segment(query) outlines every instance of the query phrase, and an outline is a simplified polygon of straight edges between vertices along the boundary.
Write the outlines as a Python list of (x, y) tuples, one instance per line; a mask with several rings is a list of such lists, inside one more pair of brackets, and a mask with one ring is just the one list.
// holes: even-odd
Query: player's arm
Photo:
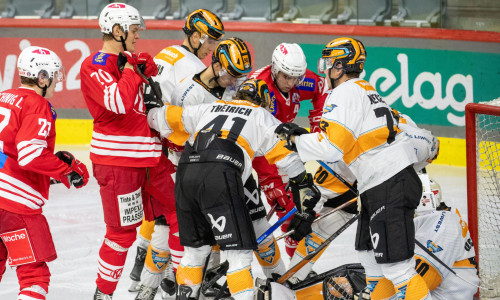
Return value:
[(308, 116), (310, 127), (310, 132), (320, 132), (319, 122), (320, 122), (323, 111), (323, 107), (326, 99), (328, 95), (327, 85), (324, 78), (320, 76), (309, 70), (308, 69), (306, 75), (312, 79), (314, 79), (315, 84), (314, 85), (314, 89), (311, 100), (311, 104), (313, 105), (313, 109), (309, 110), (309, 116)]
[(290, 199), (285, 189), (285, 185), (282, 180), (281, 176), (279, 175), (277, 167), (274, 165), (270, 165), (265, 158), (260, 157), (256, 157), (253, 161), (253, 167), (256, 172), (258, 176), (259, 185), (264, 193), (268, 202), (272, 208), (276, 203), (280, 207), (288, 211), (293, 208), (293, 203)]
[(98, 104), (107, 110), (117, 114), (126, 114), (132, 111), (134, 106), (135, 100), (139, 92), (139, 87), (143, 82), (140, 76), (132, 69), (128, 68), (124, 68), (120, 79), (116, 78), (110, 70), (105, 66), (95, 65), (91, 65), (87, 68), (82, 68), (82, 77), (87, 78), (86, 80), (91, 81), (85, 85), (87, 90), (83, 91), (88, 95)]
[(32, 114), (25, 117), (22, 125), (16, 136), (16, 142), (18, 154), (18, 164), (23, 169), (46, 175), (51, 177), (65, 184), (69, 188), (72, 184), (77, 187), (82, 187), (88, 182), (89, 174), (84, 164), (72, 157), (71, 161), (64, 161), (50, 151), (49, 152), (47, 138), (52, 128), (55, 124), (52, 117), (42, 114)]

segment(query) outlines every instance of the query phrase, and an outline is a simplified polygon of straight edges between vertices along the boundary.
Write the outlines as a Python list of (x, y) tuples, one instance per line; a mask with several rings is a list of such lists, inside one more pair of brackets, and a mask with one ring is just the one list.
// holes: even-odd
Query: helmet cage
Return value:
[(438, 183), (433, 180), (434, 179), (429, 178), (427, 174), (423, 173), (424, 174), (419, 174), (419, 178), (420, 178), (422, 182), (423, 190), (421, 198), (418, 206), (415, 211), (415, 216), (419, 216), (434, 212), (441, 204), (441, 189)]

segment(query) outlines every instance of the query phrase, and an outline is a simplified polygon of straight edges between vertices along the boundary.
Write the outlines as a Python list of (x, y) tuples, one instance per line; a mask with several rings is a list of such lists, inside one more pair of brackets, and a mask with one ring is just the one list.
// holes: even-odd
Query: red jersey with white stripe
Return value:
[(90, 159), (97, 164), (133, 167), (152, 167), (158, 164), (161, 153), (161, 143), (157, 136), (148, 126), (143, 99), (143, 85), (140, 76), (130, 69), (126, 68), (121, 73), (117, 65), (118, 55), (98, 52), (86, 58), (82, 64), (80, 72), (81, 76), (81, 87), (83, 95), (90, 113), (94, 119), (94, 125), (90, 153)]
[(12, 212), (22, 214), (40, 214), (43, 206), (47, 200), (49, 195), (50, 177), (60, 180), (63, 173), (70, 167), (54, 155), (54, 148), (56, 135), (55, 128), (56, 114), (49, 102), (32, 89), (26, 88), (19, 88), (0, 92), (0, 208)]

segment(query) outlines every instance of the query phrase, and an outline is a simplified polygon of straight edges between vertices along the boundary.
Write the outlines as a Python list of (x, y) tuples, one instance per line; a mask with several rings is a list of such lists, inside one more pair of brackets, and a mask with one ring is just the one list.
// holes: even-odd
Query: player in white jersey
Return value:
[(251, 162), (254, 156), (265, 156), (271, 163), (275, 163), (287, 173), (295, 184), (292, 188), (301, 189), (304, 193), (312, 189), (312, 178), (310, 174), (306, 174), (303, 165), (295, 154), (283, 148), (283, 143), (277, 140), (273, 132), (280, 122), (261, 106), (267, 106), (269, 96), (253, 98), (243, 93), (237, 97), (249, 100), (218, 101), (214, 103), (183, 107), (169, 106), (152, 109), (149, 114), (150, 126), (172, 141), (181, 144), (196, 134), (196, 141), (187, 143), (178, 167), (176, 185), (176, 206), (180, 227), (181, 242), (185, 247), (185, 254), (181, 261), (177, 277), (179, 285), (179, 296), (182, 300), (197, 296), (202, 279), (203, 264), (211, 249), (210, 245), (219, 244), (222, 250), (226, 250), (229, 266), (227, 280), (233, 299), (251, 299), (253, 294), (253, 282), (251, 272), (252, 251), (256, 248), (256, 238), (244, 200), (243, 183), (251, 176), (252, 168)]
[[(458, 274), (453, 274), (441, 263), (436, 260), (426, 251), (419, 247), (415, 247), (416, 270), (423, 278), (431, 291), (432, 299), (448, 300), (453, 299), (472, 299), (477, 290), (479, 279), (477, 273), (477, 265), (475, 259), (475, 253), (466, 222), (462, 219), (458, 209), (454, 212), (442, 202), (441, 188), (437, 182), (429, 178), (427, 174), (420, 174), (424, 190), (420, 203), (416, 210), (414, 221), (416, 233), (414, 238), (443, 262), (447, 266)], [(362, 299), (398, 299), (392, 283), (379, 274), (382, 278), (371, 293), (371, 298), (365, 294)], [(377, 263), (373, 260), (370, 264), (365, 267), (367, 273)]]
[[(153, 200), (153, 207), (155, 215), (155, 222), (143, 222), (139, 231), (137, 251), (135, 264), (130, 276), (133, 282), (129, 290), (140, 290), (136, 299), (140, 300), (153, 298), (162, 279), (162, 272), (166, 276), (161, 283), (162, 293), (172, 295), (175, 290), (175, 271), (183, 254), (183, 247), (179, 244), (178, 229), (175, 212), (173, 184), (166, 186), (160, 182), (156, 189), (164, 196), (158, 201)], [(154, 84), (158, 84), (161, 95), (161, 100), (166, 103), (171, 101), (173, 91), (179, 82), (187, 76), (201, 71), (206, 68), (202, 60), (208, 55), (212, 54), (219, 41), (224, 36), (224, 28), (220, 19), (210, 11), (203, 9), (197, 9), (188, 15), (183, 29), (185, 36), (182, 45), (174, 45), (165, 48), (156, 55), (154, 60), (158, 67), (158, 75), (153, 78)], [(156, 177), (163, 177), (169, 173), (174, 177), (176, 160), (171, 161), (176, 157), (174, 153), (182, 150), (166, 140), (162, 139), (163, 151), (170, 158), (163, 157), (160, 161), (160, 166), (151, 170), (150, 177), (154, 186)], [(145, 94), (145, 102), (155, 95), (150, 87)], [(142, 268), (146, 261), (146, 269)], [(137, 286), (141, 280), (141, 287)]]
[[(276, 132), (287, 141), (287, 147), (296, 150), (303, 161), (320, 160), (332, 162), (343, 160), (355, 176), (360, 194), (361, 208), (355, 247), (363, 265), (366, 260), (376, 258), (377, 266), (384, 275), (395, 284), (399, 299), (430, 299), (430, 293), (424, 281), (414, 268), (414, 233), (413, 215), (419, 201), (422, 190), (420, 181), (413, 167), (417, 159), (409, 138), (398, 127), (391, 108), (383, 100), (373, 87), (366, 81), (358, 78), (363, 69), (366, 57), (365, 48), (360, 41), (350, 38), (339, 38), (333, 40), (325, 46), (319, 64), (319, 70), (327, 74), (327, 82), (331, 90), (326, 100), (320, 124), (321, 133), (309, 133), (294, 124), (282, 124)], [(311, 223), (315, 217), (315, 211), (307, 211), (294, 217), (289, 229), (300, 228), (302, 223)]]

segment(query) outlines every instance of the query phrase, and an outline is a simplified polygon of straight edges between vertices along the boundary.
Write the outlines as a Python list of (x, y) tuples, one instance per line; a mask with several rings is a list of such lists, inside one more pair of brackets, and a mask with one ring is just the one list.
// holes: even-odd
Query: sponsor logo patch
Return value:
[(96, 64), (104, 66), (106, 65), (107, 58), (109, 57), (109, 54), (103, 53), (104, 52), (99, 52), (95, 54), (93, 58), (93, 64)]
[(1, 238), (8, 251), (8, 262), (9, 266), (16, 266), (36, 262), (31, 243), (29, 237), (25, 228), (18, 230), (1, 234), (0, 235)]

